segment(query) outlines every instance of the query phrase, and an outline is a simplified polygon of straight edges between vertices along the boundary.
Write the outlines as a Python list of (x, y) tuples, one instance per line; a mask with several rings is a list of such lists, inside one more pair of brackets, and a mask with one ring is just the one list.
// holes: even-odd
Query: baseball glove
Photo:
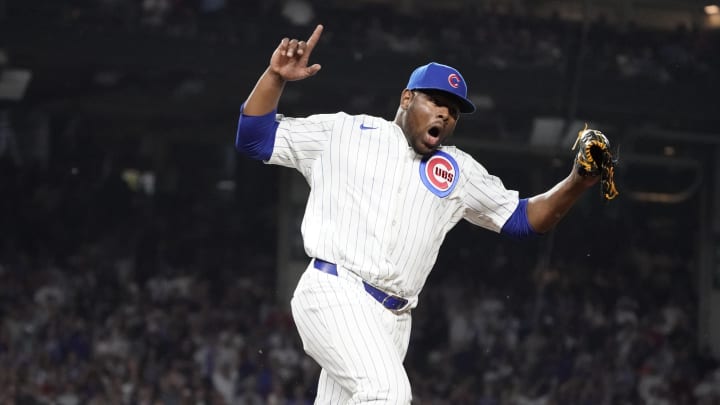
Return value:
[(585, 123), (585, 128), (578, 132), (578, 136), (572, 148), (573, 151), (579, 146), (574, 163), (577, 168), (578, 172), (581, 176), (600, 176), (601, 190), (601, 195), (606, 201), (614, 199), (619, 194), (616, 188), (614, 178), (614, 169), (618, 161), (613, 159), (608, 138), (602, 132), (593, 129), (589, 129)]

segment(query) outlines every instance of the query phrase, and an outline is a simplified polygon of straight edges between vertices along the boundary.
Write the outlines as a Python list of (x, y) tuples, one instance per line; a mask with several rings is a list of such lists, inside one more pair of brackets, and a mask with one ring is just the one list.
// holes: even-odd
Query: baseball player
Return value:
[(301, 228), (305, 251), (311, 259), (294, 292), (291, 304), (293, 317), (306, 352), (321, 365), (316, 404), (409, 404), (413, 395), (403, 363), (411, 332), (411, 311), (417, 304), (418, 296), (434, 264), (445, 235), (462, 219), (494, 232), (517, 237), (546, 233), (562, 218), (584, 191), (597, 182), (597, 177), (580, 175), (576, 169), (547, 192), (528, 198), (520, 198), (517, 191), (508, 190), (468, 153), (442, 143), (453, 133), (460, 115), (476, 110), (467, 96), (467, 85), (459, 71), (447, 65), (432, 62), (414, 70), (400, 96), (395, 120), (366, 115), (351, 115), (341, 112), (292, 118), (277, 114), (278, 101), (287, 82), (305, 79), (321, 71), (320, 64), (308, 64), (311, 53), (320, 40), (323, 27), (318, 25), (307, 41), (284, 38), (271, 55), (270, 63), (241, 108), (235, 148), (252, 158), (297, 169), (309, 183), (310, 192)]

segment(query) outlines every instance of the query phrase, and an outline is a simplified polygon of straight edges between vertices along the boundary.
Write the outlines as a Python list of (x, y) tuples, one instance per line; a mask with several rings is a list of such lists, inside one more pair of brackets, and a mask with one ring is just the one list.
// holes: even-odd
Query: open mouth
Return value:
[(428, 131), (428, 134), (433, 137), (438, 137), (440, 134), (440, 128), (436, 126), (432, 126)]

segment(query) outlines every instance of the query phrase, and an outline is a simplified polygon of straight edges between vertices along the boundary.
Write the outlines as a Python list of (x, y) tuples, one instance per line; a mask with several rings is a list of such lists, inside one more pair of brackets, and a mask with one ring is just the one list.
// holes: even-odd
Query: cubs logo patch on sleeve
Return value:
[(459, 167), (456, 160), (450, 155), (442, 151), (436, 151), (435, 153), (423, 159), (420, 164), (420, 176), (423, 183), (432, 193), (439, 197), (443, 198), (447, 196), (451, 193), (458, 181)]

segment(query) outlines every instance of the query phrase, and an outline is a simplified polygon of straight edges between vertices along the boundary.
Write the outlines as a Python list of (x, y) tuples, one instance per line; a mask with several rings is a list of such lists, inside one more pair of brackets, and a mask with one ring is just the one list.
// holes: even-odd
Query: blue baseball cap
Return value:
[(438, 90), (443, 91), (455, 96), (460, 103), (460, 113), (472, 113), (477, 109), (472, 102), (467, 98), (467, 86), (465, 81), (459, 71), (447, 65), (432, 62), (416, 68), (411, 75), (406, 88), (410, 90)]

